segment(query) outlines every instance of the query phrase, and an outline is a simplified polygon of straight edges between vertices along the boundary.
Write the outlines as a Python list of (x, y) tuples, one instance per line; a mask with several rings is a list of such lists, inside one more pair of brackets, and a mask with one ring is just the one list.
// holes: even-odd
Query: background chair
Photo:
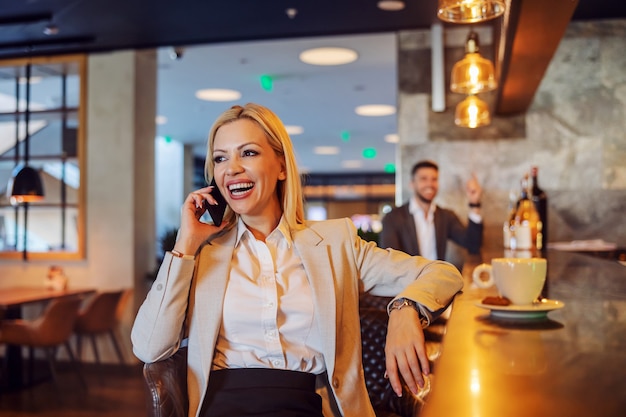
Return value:
[(41, 316), (34, 320), (25, 320), (19, 319), (3, 320), (0, 325), (0, 343), (25, 346), (29, 347), (29, 364), (28, 383), (33, 383), (34, 363), (34, 348), (44, 349), (53, 380), (57, 384), (56, 363), (57, 346), (64, 345), (70, 360), (82, 384), (86, 387), (86, 383), (81, 373), (70, 346), (69, 341), (81, 302), (79, 297), (71, 296), (55, 299), (49, 302)]
[[(384, 377), (385, 368), (384, 351), (388, 319), (386, 307), (391, 298), (379, 297), (366, 294), (361, 297), (360, 308), (360, 315), (364, 372), (369, 396), (376, 413), (377, 417), (418, 417), (430, 389), (429, 383), (416, 395), (412, 394), (407, 386), (403, 387), (403, 397), (397, 397)], [(187, 372), (187, 348), (181, 348), (172, 356), (164, 360), (144, 365), (143, 375), (148, 389), (147, 406), (149, 417), (187, 417), (188, 406), (186, 378)], [(437, 340), (429, 340), (429, 333), (425, 333), (428, 352), (436, 352)]]
[(116, 338), (115, 332), (120, 312), (121, 302), (127, 300), (129, 292), (122, 290), (117, 291), (105, 292), (98, 293), (88, 300), (84, 306), (79, 312), (74, 328), (74, 332), (76, 336), (77, 355), (80, 361), (82, 358), (82, 337), (87, 336), (91, 341), (93, 351), (97, 363), (100, 364), (100, 359), (96, 337), (104, 334), (108, 334), (117, 355), (120, 363), (124, 364), (124, 358)]

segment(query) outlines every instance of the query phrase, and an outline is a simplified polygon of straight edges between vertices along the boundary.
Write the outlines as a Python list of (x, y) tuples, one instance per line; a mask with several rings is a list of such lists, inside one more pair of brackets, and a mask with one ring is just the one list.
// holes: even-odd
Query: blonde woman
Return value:
[(184, 342), (188, 347), (188, 380), (189, 416), (265, 416), (269, 417), (322, 416), (374, 417), (363, 377), (358, 308), (359, 292), (396, 297), (389, 307), (389, 323), (386, 350), (387, 375), (395, 393), (401, 394), (401, 377), (414, 392), (429, 372), (422, 328), (446, 308), (463, 285), (458, 271), (451, 265), (380, 248), (359, 238), (353, 224), (347, 219), (305, 222), (301, 184), (291, 141), (280, 119), (270, 110), (254, 103), (230, 108), (217, 119), (209, 134), (205, 172), (207, 180), (214, 178), (229, 207), (219, 228), (199, 220), (205, 211), (203, 200), (216, 205), (209, 186), (192, 192), (183, 203), (179, 235), (173, 251), (166, 254), (158, 276), (139, 311), (132, 330), (133, 349), (138, 359), (150, 363), (173, 355)]

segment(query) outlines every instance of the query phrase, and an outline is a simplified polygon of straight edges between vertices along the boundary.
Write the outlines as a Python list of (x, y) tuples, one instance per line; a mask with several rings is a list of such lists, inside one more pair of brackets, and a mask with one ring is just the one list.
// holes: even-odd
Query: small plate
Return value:
[(509, 305), (507, 306), (477, 303), (476, 306), (487, 309), (491, 311), (491, 316), (496, 318), (511, 319), (518, 320), (522, 319), (526, 320), (531, 319), (542, 319), (547, 317), (547, 313), (551, 311), (563, 308), (565, 305), (563, 302), (556, 300), (543, 299), (541, 302), (537, 302), (531, 305), (522, 306), (516, 305)]

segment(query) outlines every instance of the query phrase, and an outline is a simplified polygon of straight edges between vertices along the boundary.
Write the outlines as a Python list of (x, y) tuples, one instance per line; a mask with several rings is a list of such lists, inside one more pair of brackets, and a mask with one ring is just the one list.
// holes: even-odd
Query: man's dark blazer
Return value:
[[(482, 245), (483, 225), (469, 220), (467, 226), (463, 225), (455, 213), (451, 210), (437, 206), (434, 215), (434, 221), (437, 244), (437, 256), (439, 260), (446, 260), (446, 248), (448, 239), (467, 249), (470, 254), (478, 254)], [(391, 248), (403, 251), (411, 255), (421, 255), (418, 242), (414, 218), (409, 209), (408, 203), (394, 209), (383, 217), (382, 224), (382, 231), (380, 237), (380, 247), (385, 248)]]

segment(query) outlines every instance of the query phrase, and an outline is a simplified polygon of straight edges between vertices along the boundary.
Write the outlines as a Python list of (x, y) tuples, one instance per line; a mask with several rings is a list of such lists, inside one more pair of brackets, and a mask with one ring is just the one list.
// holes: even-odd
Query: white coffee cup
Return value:
[(528, 305), (533, 303), (539, 296), (545, 282), (547, 269), (547, 263), (545, 258), (496, 258), (491, 260), (491, 264), (484, 263), (479, 265), (473, 270), (472, 277), (473, 281), (478, 287), (487, 288), (495, 284), (501, 296), (508, 298), (512, 304), (519, 305)]

